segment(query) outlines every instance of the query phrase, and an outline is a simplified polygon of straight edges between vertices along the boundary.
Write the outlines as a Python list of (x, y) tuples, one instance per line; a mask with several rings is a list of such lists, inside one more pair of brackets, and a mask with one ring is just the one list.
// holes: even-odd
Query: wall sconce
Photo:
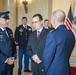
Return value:
[(22, 2), (24, 6), (25, 12), (27, 15), (28, 11), (28, 6), (27, 8), (28, 1), (27, 0), (23, 0)]

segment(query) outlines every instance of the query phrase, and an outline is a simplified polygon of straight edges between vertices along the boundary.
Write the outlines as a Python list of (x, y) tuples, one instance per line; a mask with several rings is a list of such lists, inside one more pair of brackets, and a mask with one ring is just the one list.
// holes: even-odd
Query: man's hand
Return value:
[(37, 63), (38, 64), (40, 64), (42, 62), (37, 55), (38, 54), (36, 54), (32, 56), (33, 61)]
[(37, 64), (40, 64), (42, 61), (39, 59), (36, 60)]
[(6, 62), (7, 64), (12, 65), (13, 64), (15, 60), (14, 61), (14, 57), (9, 57)]
[(32, 56), (33, 61), (34, 61), (35, 63), (38, 58), (37, 54), (36, 54)]

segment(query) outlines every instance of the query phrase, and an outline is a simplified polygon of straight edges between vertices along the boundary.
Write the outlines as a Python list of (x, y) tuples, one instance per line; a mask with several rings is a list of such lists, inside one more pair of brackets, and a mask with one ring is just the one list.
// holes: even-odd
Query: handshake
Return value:
[(14, 57), (10, 57), (4, 62), (10, 65), (14, 64), (15, 58)]
[(32, 56), (33, 61), (37, 63), (38, 64), (40, 64), (42, 62), (37, 55), (38, 54), (36, 54)]

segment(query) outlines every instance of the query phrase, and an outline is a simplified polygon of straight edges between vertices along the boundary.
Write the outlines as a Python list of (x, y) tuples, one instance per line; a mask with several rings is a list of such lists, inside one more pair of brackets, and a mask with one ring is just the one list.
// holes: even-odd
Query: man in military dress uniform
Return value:
[(22, 65), (22, 60), (24, 54), (24, 72), (31, 72), (29, 69), (29, 57), (26, 51), (26, 49), (28, 41), (29, 35), (32, 31), (32, 28), (31, 27), (27, 25), (27, 17), (22, 17), (22, 23), (23, 24), (19, 25), (20, 26), (16, 28), (15, 34), (15, 38), (16, 48), (18, 51), (18, 75), (21, 75)]
[(7, 68), (8, 64), (11, 65), (14, 63), (14, 59), (15, 58), (11, 57), (11, 53), (10, 40), (5, 32), (5, 28), (7, 24), (7, 19), (9, 18), (8, 14), (9, 14), (8, 10), (7, 12), (0, 12), (0, 75), (7, 75), (7, 71), (8, 69)]
[(54, 29), (52, 26), (50, 28), (49, 25), (49, 21), (50, 20), (46, 19), (44, 21), (44, 27), (50, 31)]
[[(8, 36), (10, 40), (11, 52), (11, 57), (14, 57), (15, 60), (16, 56), (16, 48), (13, 36), (13, 33), (11, 29), (7, 27), (6, 26), (6, 30), (8, 34)], [(13, 75), (13, 72), (14, 64), (10, 65), (8, 65), (8, 68), (7, 75)]]
[[(7, 26), (5, 28), (8, 35), (6, 36), (8, 36), (10, 40), (11, 52), (11, 57), (14, 57), (15, 60), (16, 56), (16, 48), (14, 39), (12, 30), (8, 27), (9, 23), (9, 19), (7, 19)], [(7, 70), (8, 68), (7, 72), (7, 75), (13, 75), (13, 72), (14, 64), (10, 65), (8, 65)]]

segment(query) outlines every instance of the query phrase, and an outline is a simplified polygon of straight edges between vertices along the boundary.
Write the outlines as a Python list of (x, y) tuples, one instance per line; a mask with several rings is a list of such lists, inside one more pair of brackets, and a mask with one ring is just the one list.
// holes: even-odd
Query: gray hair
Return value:
[(52, 17), (53, 18), (57, 20), (59, 22), (64, 22), (65, 20), (66, 15), (65, 15), (64, 11), (60, 10), (57, 10), (53, 12)]

